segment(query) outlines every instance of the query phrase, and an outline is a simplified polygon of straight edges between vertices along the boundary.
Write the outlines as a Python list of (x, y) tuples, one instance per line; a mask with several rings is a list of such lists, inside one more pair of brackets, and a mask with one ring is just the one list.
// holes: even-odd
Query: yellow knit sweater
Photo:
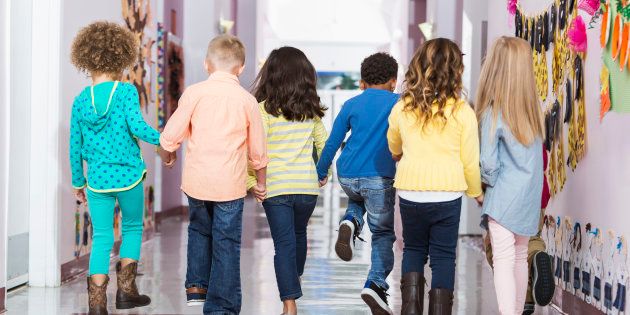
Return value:
[[(482, 194), (480, 175), (478, 125), (474, 110), (463, 100), (449, 99), (444, 111), (447, 120), (444, 126), (436, 126), (432, 124), (423, 129), (418, 121), (416, 113), (404, 110), (405, 101), (401, 100), (394, 107), (389, 117), (389, 129), (387, 135), (390, 151), (395, 155), (403, 155), (397, 167), (394, 186), (399, 189), (421, 191), (465, 191), (469, 197), (476, 197)], [(437, 105), (433, 105), (433, 112), (437, 112)]]

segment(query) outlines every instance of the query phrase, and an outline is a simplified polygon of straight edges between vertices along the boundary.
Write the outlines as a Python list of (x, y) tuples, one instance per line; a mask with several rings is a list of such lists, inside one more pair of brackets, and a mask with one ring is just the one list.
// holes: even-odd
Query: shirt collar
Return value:
[(215, 80), (227, 82), (233, 82), (238, 84), (239, 80), (237, 76), (233, 74), (227, 72), (219, 71), (215, 71), (209, 76), (208, 80)]

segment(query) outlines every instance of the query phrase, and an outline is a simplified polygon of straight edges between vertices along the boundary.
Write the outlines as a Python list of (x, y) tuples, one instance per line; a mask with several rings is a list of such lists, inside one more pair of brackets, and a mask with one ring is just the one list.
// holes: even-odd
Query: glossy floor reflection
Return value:
[[(334, 249), (337, 221), (341, 214), (340, 210), (327, 211), (318, 207), (310, 223), (309, 230), (309, 254), (302, 283), (304, 296), (298, 300), (299, 314), (340, 314), (349, 315), (370, 314), (360, 298), (360, 294), (369, 266), (369, 232), (365, 229), (364, 236), (368, 243), (357, 243), (357, 253), (352, 262), (344, 262), (337, 258)], [(138, 286), (141, 292), (149, 294), (154, 299), (150, 306), (129, 311), (119, 311), (114, 308), (115, 285), (108, 287), (110, 314), (201, 314), (201, 307), (186, 307), (183, 287), (186, 264), (186, 221), (181, 218), (171, 218), (164, 221), (157, 235), (143, 245)], [(264, 212), (250, 200), (245, 212), (243, 223), (242, 266), (243, 305), (242, 314), (276, 315), (281, 313), (281, 305), (278, 296), (273, 265), (273, 246)], [(460, 241), (458, 252), (455, 314), (497, 314), (491, 271), (485, 262), (483, 254), (470, 242)], [(87, 312), (87, 298), (85, 278), (81, 277), (58, 288), (23, 288), (9, 293), (7, 303), (8, 314), (81, 314)], [(399, 280), (400, 276), (401, 242), (399, 237), (395, 251), (396, 259), (395, 268), (388, 280), (390, 287), (390, 302), (395, 312), (399, 314), (400, 304)], [(552, 314), (551, 309), (538, 309), (537, 314)], [(115, 284), (115, 276), (112, 272), (110, 283)]]

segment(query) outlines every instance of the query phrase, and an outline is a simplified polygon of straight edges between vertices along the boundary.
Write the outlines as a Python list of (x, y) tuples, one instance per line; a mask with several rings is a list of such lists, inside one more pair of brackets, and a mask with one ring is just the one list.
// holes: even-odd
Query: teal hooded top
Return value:
[[(70, 162), (72, 173), (72, 184), (74, 188), (79, 189), (85, 187), (95, 192), (106, 192), (123, 191), (133, 188), (145, 178), (146, 169), (138, 143), (138, 139), (155, 145), (159, 145), (159, 133), (145, 122), (141, 114), (138, 94), (134, 85), (127, 83), (110, 81), (87, 87), (76, 97), (72, 108), (70, 132)], [(84, 174), (83, 160), (87, 161), (87, 181)]]

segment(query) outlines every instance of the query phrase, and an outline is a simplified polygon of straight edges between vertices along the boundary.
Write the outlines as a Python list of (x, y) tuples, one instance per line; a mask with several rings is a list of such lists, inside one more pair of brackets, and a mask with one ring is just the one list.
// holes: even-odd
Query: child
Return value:
[(480, 179), (478, 127), (474, 111), (461, 97), (463, 65), (461, 52), (458, 46), (448, 39), (438, 38), (424, 43), (415, 54), (406, 73), (406, 86), (400, 101), (395, 105), (389, 118), (388, 138), (390, 151), (399, 162), (395, 179), (395, 186), (399, 193), (404, 242), (401, 285), (402, 295), (402, 314), (421, 314), (423, 309), (424, 283), (423, 270), (429, 256), (432, 273), (432, 281), (429, 296), (429, 314), (451, 314), (455, 276), (455, 263), (462, 198), (464, 194), (481, 202), (483, 198)]
[[(523, 315), (529, 315), (534, 313), (536, 304), (543, 306), (548, 305), (552, 300), (555, 288), (553, 269), (553, 257), (546, 253), (546, 245), (541, 236), (544, 223), (545, 213), (550, 197), (549, 187), (545, 176), (543, 176), (543, 186), (538, 233), (530, 238), (528, 242), (528, 284), (524, 308)], [(488, 263), (492, 266), (493, 253), (489, 233), (484, 236), (484, 244)], [(542, 151), (543, 153), (543, 165), (546, 170), (547, 162), (547, 153), (543, 145)]]
[(239, 39), (228, 35), (220, 35), (210, 41), (205, 60), (205, 67), (210, 76), (207, 80), (188, 87), (179, 100), (178, 108), (169, 120), (160, 139), (165, 151), (173, 152), (178, 149), (184, 139), (188, 139), (185, 164), (182, 177), (182, 190), (188, 196), (190, 223), (188, 229), (187, 275), (185, 284), (188, 304), (195, 305), (204, 302), (204, 313), (239, 314), (241, 306), (240, 267), (240, 251), (243, 207), (246, 191), (247, 169), (248, 165), (255, 170), (258, 180), (256, 188), (263, 194), (265, 190), (265, 170), (267, 163), (266, 145), (260, 113), (255, 98), (239, 85), (238, 77), (243, 71), (245, 59), (245, 48)]
[(271, 232), (275, 248), (274, 265), (280, 298), (284, 305), (283, 314), (296, 315), (297, 311), (295, 300), (302, 296), (299, 276), (303, 275), (307, 251), (307, 225), (316, 205), (319, 192), (319, 186), (312, 154), (314, 144), (319, 157), (326, 140), (326, 131), (321, 119), (324, 115), (325, 108), (321, 104), (316, 89), (316, 70), (301, 50), (291, 47), (283, 47), (272, 51), (258, 75), (255, 86), (255, 95), (260, 104), (260, 109), (266, 134), (269, 159), (266, 182), (267, 192), (266, 198), (256, 187), (257, 180), (255, 176), (249, 176), (248, 187), (263, 204)]
[(335, 120), (330, 138), (327, 142), (317, 166), (319, 178), (322, 184), (326, 183), (329, 169), (335, 154), (344, 140), (348, 131), (352, 132), (337, 162), (337, 169), (341, 186), (349, 197), (347, 210), (341, 221), (335, 251), (342, 260), (349, 261), (353, 258), (354, 243), (364, 225), (364, 216), (367, 212), (368, 225), (372, 234), (372, 244), (371, 267), (361, 297), (369, 306), (374, 314), (392, 313), (387, 301), (388, 286), (386, 279), (393, 267), (394, 259), (392, 246), (395, 240), (394, 223), (395, 190), (392, 185), (395, 172), (395, 164), (387, 148), (387, 118), (393, 106), (399, 98), (397, 94), (392, 93), (396, 85), (396, 78), (398, 67), (396, 60), (386, 53), (377, 53), (368, 57), (362, 62), (360, 87), (364, 92), (346, 102)]
[[(92, 85), (86, 88), (76, 97), (72, 108), (70, 132), (70, 161), (72, 172), (72, 183), (76, 198), (82, 202), (88, 201), (93, 225), (93, 243), (90, 258), (88, 282), (89, 315), (107, 314), (107, 301), (106, 290), (109, 279), (108, 275), (111, 250), (114, 242), (113, 225), (114, 208), (117, 200), (122, 210), (122, 241), (119, 260), (116, 266), (117, 278), (116, 309), (125, 309), (148, 305), (151, 301), (148, 296), (139, 294), (135, 281), (142, 239), (143, 225), (144, 195), (143, 183), (146, 171), (137, 138), (158, 146), (159, 133), (146, 123), (141, 115), (138, 92), (132, 84), (120, 82), (123, 71), (135, 63), (138, 50), (138, 44), (133, 33), (118, 24), (107, 22), (95, 22), (80, 30), (72, 43), (71, 58), (73, 65), (78, 69), (89, 74), (92, 79)], [(83, 160), (88, 163), (87, 181), (84, 175)]]
[(527, 257), (529, 237), (537, 235), (543, 184), (543, 158), (541, 149), (543, 132), (542, 115), (538, 102), (531, 56), (531, 49), (528, 43), (522, 39), (510, 37), (501, 37), (493, 45), (482, 67), (477, 94), (477, 116), (480, 122), (481, 136), (481, 156), (482, 180), (487, 185), (485, 201), (483, 203), (483, 215), (488, 221), (488, 227), (493, 254), (494, 280), (500, 314), (522, 314), (528, 284)]

